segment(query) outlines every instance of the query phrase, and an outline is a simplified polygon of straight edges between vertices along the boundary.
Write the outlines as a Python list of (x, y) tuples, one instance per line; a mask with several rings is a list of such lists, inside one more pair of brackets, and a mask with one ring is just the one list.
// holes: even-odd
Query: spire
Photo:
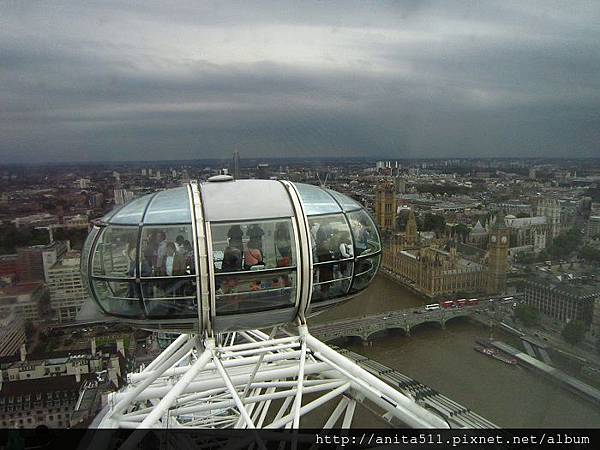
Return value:
[(409, 211), (409, 215), (407, 223), (405, 229), (406, 242), (410, 245), (414, 245), (417, 241), (418, 233), (416, 219), (414, 212), (411, 207)]
[(486, 233), (486, 231), (482, 224), (480, 220), (479, 219), (474, 227), (473, 226), (472, 233)]
[(499, 210), (496, 215), (496, 218), (494, 224), (492, 228), (495, 229), (502, 229), (507, 228), (507, 226), (505, 220), (505, 215), (503, 211), (504, 210)]

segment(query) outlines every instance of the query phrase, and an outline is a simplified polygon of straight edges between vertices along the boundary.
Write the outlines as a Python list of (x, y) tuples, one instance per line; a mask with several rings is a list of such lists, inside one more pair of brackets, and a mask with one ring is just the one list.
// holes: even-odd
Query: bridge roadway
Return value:
[(314, 324), (310, 326), (311, 334), (323, 341), (329, 341), (337, 338), (354, 336), (359, 337), (367, 342), (372, 334), (391, 329), (403, 329), (408, 336), (412, 328), (427, 322), (438, 323), (444, 328), (447, 321), (455, 318), (468, 316), (476, 311), (481, 312), (488, 311), (490, 307), (489, 299), (482, 299), (479, 304), (457, 308), (440, 309), (429, 311), (419, 308), (412, 308), (390, 311), (384, 313), (348, 318), (322, 324)]

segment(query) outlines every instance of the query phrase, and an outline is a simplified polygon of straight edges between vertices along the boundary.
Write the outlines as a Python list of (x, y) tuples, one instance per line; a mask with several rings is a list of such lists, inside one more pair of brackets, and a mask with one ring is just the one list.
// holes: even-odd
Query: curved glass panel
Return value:
[(109, 219), (111, 224), (124, 224), (137, 225), (142, 221), (143, 215), (146, 208), (153, 195), (151, 194), (133, 200), (126, 204)]
[(352, 278), (352, 268), (354, 263), (351, 259), (346, 261), (340, 261), (333, 263), (321, 264), (314, 267), (313, 276), (313, 288), (311, 302), (316, 302), (334, 298), (346, 295), (350, 286)]
[(195, 261), (192, 242), (193, 238), (191, 225), (165, 225), (163, 226), (144, 226), (142, 229), (140, 261), (140, 271), (141, 277), (156, 277), (193, 275), (195, 271)]
[(166, 298), (193, 297), (196, 293), (196, 282), (195, 278), (165, 278), (165, 279), (142, 281), (142, 291), (144, 299), (153, 298)]
[(217, 315), (237, 314), (251, 312), (264, 311), (286, 307), (291, 307), (295, 304), (296, 290), (296, 274), (294, 270), (265, 273), (245, 273), (233, 275), (224, 275), (215, 277), (216, 291), (216, 311)]
[(100, 218), (98, 220), (101, 222), (105, 223), (109, 223), (110, 222), (110, 218), (123, 208), (123, 205), (119, 205), (121, 206), (116, 206), (110, 211)]
[(122, 278), (135, 277), (136, 255), (138, 231), (138, 227), (121, 227), (107, 226), (101, 232), (101, 234), (95, 245), (92, 263), (92, 274), (95, 276), (101, 276)]
[(145, 224), (184, 223), (191, 223), (191, 213), (190, 209), (188, 191), (187, 187), (181, 187), (160, 192), (153, 198), (147, 210), (143, 220)]
[(341, 206), (344, 211), (350, 211), (364, 208), (360, 203), (349, 197), (336, 191), (326, 189), (326, 191), (334, 197)]
[(311, 239), (311, 249), (313, 253), (313, 262), (318, 263), (349, 258), (354, 256), (350, 231), (348, 224), (343, 214), (336, 214), (317, 217), (313, 216), (308, 219)]
[(347, 214), (354, 238), (355, 247), (357, 256), (365, 255), (375, 253), (381, 250), (381, 245), (376, 227), (373, 221), (367, 212), (363, 210), (352, 212)]
[(96, 299), (105, 311), (110, 314), (114, 314), (129, 317), (141, 317), (143, 314), (140, 305), (138, 298), (127, 298), (119, 297), (114, 293), (130, 293), (134, 296), (137, 285), (134, 281), (128, 282), (111, 282), (93, 279), (92, 282)]
[(375, 256), (358, 259), (355, 264), (355, 271), (354, 280), (350, 292), (357, 292), (367, 287), (375, 275), (379, 266), (380, 260), (380, 254)]
[(285, 218), (265, 221), (211, 224), (211, 228), (214, 268), (216, 273), (222, 273), (244, 271), (252, 271), (296, 266), (295, 242), (291, 219)]
[(83, 248), (81, 252), (81, 263), (80, 267), (81, 273), (87, 279), (87, 275), (90, 253), (94, 240), (98, 234), (101, 228), (94, 226), (88, 235), (83, 245)]
[(305, 214), (309, 216), (312, 215), (334, 213), (341, 211), (340, 207), (334, 199), (324, 190), (316, 186), (300, 183), (294, 183), (300, 195), (303, 205)]
[(197, 317), (198, 314), (196, 298), (194, 297), (190, 297), (188, 298), (158, 299), (148, 299), (144, 302), (148, 317), (151, 318), (156, 318), (189, 317), (187, 318)]

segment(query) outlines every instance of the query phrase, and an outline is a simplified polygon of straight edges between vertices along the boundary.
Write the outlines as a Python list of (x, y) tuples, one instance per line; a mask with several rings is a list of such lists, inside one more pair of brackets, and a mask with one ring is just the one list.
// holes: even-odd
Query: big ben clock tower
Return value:
[(505, 222), (503, 212), (497, 214), (496, 220), (490, 231), (490, 236), (488, 250), (488, 261), (486, 287), (487, 294), (494, 294), (503, 293), (506, 288), (507, 260), (509, 245), (509, 230)]

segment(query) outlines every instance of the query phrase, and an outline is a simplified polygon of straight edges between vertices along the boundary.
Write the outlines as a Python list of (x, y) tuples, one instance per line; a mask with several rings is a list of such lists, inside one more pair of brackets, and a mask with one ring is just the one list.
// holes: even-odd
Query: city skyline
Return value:
[(135, 4), (116, 2), (94, 6), (65, 1), (42, 7), (33, 3), (3, 3), (1, 9), (0, 52), (0, 154), (5, 163), (68, 161), (194, 159), (215, 158), (238, 149), (244, 159), (291, 155), (300, 156), (400, 158), (509, 157), (590, 157), (597, 154), (600, 82), (596, 75), (600, 67), (598, 22), (600, 7), (592, 2), (570, 4), (485, 2), (476, 4), (401, 2), (226, 3), (182, 3), (167, 7), (158, 3)]

